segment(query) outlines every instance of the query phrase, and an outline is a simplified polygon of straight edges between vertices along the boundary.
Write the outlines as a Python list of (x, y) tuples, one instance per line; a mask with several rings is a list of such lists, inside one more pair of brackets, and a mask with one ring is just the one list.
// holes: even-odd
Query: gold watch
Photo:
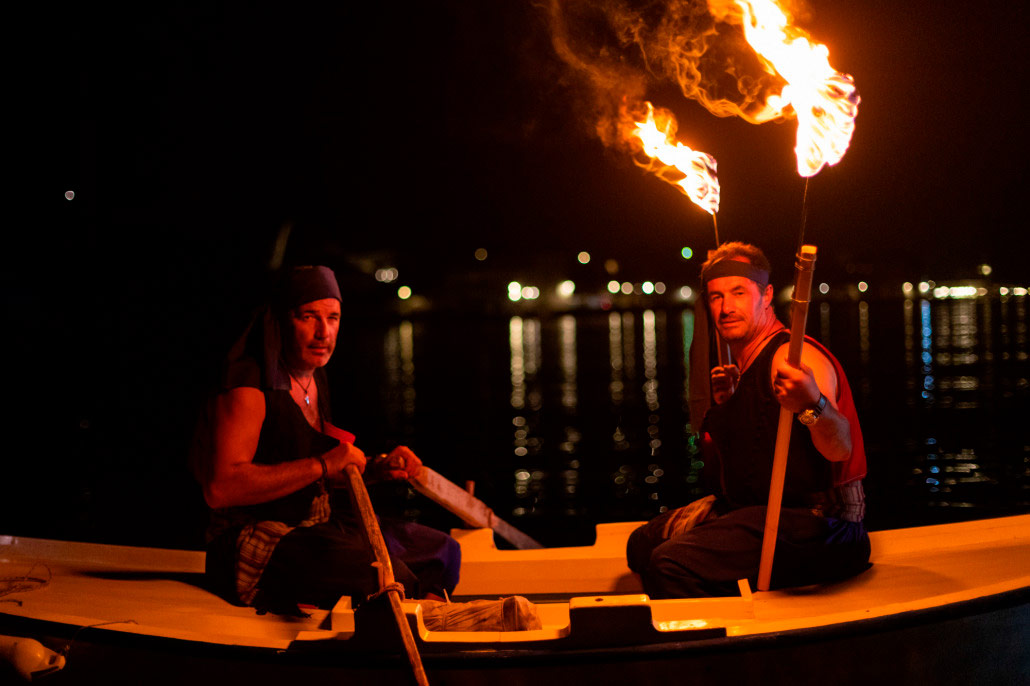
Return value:
[(798, 416), (798, 420), (803, 424), (807, 426), (812, 426), (818, 421), (827, 403), (827, 398), (822, 394), (814, 407), (802, 411)]

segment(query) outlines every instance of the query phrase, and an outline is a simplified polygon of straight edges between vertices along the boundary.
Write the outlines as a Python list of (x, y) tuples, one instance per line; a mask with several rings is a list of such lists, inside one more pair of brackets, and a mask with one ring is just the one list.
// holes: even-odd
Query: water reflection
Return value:
[[(542, 443), (539, 433), (540, 417), (543, 396), (537, 376), (540, 369), (541, 351), (540, 320), (535, 318), (524, 318), (516, 316), (509, 320), (510, 375), (511, 381), (510, 405), (515, 412), (512, 419), (513, 431), (513, 453), (518, 458), (534, 457), (539, 453)], [(544, 472), (526, 465), (515, 469), (513, 491), (519, 503), (512, 511), (513, 516), (521, 516), (533, 512), (543, 495)]]
[(618, 418), (612, 437), (613, 448), (618, 451), (629, 449), (629, 445), (621, 424), (621, 408), (624, 400), (627, 383), (632, 381), (634, 369), (633, 340), (633, 313), (620, 314), (612, 311), (608, 316), (609, 361), (610, 369), (609, 395), (613, 411)]
[(565, 503), (565, 515), (575, 515), (580, 511), (577, 499), (580, 477), (579, 473), (580, 463), (575, 456), (582, 437), (576, 425), (578, 420), (577, 413), (579, 403), (577, 382), (578, 366), (576, 318), (571, 315), (563, 315), (559, 320), (559, 352), (561, 372), (561, 404), (565, 411), (564, 434), (558, 450), (567, 458), (560, 475), (562, 497)]
[(830, 323), (830, 303), (826, 302), (822, 302), (819, 306), (819, 341), (829, 348), (832, 347)]
[[(689, 415), (689, 350), (694, 332), (694, 310), (680, 307), (575, 312), (541, 317), (518, 316), (474, 321), (450, 320), (444, 329), (403, 321), (387, 331), (384, 359), (391, 417), (406, 425), (419, 421), (419, 440), (449, 442), (451, 435), (424, 437), (438, 427), (453, 426), (450, 417), (471, 409), (480, 422), (468, 432), (470, 447), (454, 447), (456, 472), (480, 470), (493, 476), (457, 473), (451, 477), (503, 484), (488, 503), (501, 514), (517, 517), (539, 538), (553, 545), (575, 528), (571, 523), (642, 519), (683, 503), (698, 492), (702, 462), (693, 438), (696, 420)], [(843, 362), (854, 387), (869, 454), (871, 513), (877, 527), (923, 523), (928, 511), (1006, 512), (1026, 505), (1030, 491), (1030, 451), (1024, 427), (1028, 407), (1027, 296), (939, 298), (929, 286), (897, 300), (875, 299), (853, 293), (816, 303), (812, 328)], [(416, 387), (439, 369), (472, 369), (465, 385)], [(414, 345), (437, 352), (415, 378)], [(433, 345), (420, 336), (433, 336), (448, 343)]]
[[(683, 381), (682, 386), (681, 407), (689, 410), (690, 389), (689, 385), (690, 373), (690, 348), (693, 341), (695, 316), (692, 309), (686, 309), (681, 314), (682, 342)], [(688, 432), (692, 431), (692, 426), (688, 423), (685, 428)], [(694, 418), (690, 418), (692, 422)]]
[[(1026, 364), (1004, 364), (1009, 359), (1017, 363), (1021, 351), (1025, 362), (1025, 347), (1009, 347), (1009, 332), (1018, 328), (1020, 312), (1025, 312), (1025, 297), (1013, 309), (1003, 296), (1000, 301), (989, 297), (956, 296), (954, 287), (949, 298), (920, 298), (919, 363), (921, 381), (918, 425), (922, 427), (922, 450), (915, 456), (910, 484), (922, 492), (920, 498), (932, 508), (961, 509), (1004, 509), (1004, 493), (1024, 493), (1011, 499), (1025, 503), (1028, 486), (1027, 457), (1030, 452), (1022, 430), (1007, 424), (1022, 421), (1015, 394), (1005, 389), (1011, 384), (1025, 388)], [(905, 303), (906, 363), (912, 368), (913, 331), (910, 302)]]
[(388, 416), (393, 424), (403, 426), (402, 435), (410, 434), (416, 411), (416, 400), (414, 354), (414, 331), (412, 322), (405, 320), (387, 330), (384, 340), (384, 363), (387, 399), (386, 406)]

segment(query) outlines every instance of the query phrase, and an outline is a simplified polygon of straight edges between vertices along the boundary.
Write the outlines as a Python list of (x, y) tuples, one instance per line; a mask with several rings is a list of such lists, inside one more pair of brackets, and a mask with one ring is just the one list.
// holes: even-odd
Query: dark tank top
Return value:
[[(773, 395), (770, 381), (772, 360), (777, 349), (789, 340), (789, 331), (781, 331), (765, 346), (756, 359), (741, 376), (737, 389), (726, 403), (712, 406), (705, 416), (702, 432), (706, 439), (704, 478), (711, 491), (720, 495), (730, 509), (758, 505), (765, 505), (768, 501), (780, 406)], [(832, 465), (816, 449), (806, 428), (796, 424), (792, 429), (783, 500), (784, 507), (809, 507), (821, 501), (821, 494), (833, 487)]]

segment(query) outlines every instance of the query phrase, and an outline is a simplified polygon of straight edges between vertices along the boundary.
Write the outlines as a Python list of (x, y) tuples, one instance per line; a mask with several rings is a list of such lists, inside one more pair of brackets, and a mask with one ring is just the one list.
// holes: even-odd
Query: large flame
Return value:
[(675, 140), (676, 121), (671, 112), (660, 109), (656, 111), (651, 102), (646, 102), (646, 116), (643, 121), (638, 121), (623, 110), (624, 119), (629, 122), (625, 129), (627, 138), (639, 146), (647, 161), (637, 163), (656, 174), (664, 180), (680, 189), (693, 202), (713, 216), (719, 209), (720, 190), (717, 175), (717, 164), (715, 158), (706, 153), (694, 150)]
[(727, 11), (729, 2), (739, 11), (746, 40), (758, 54), (787, 84), (779, 95), (770, 96), (767, 103), (772, 110), (781, 113), (790, 105), (799, 119), (795, 151), (799, 174), (804, 177), (814, 176), (826, 165), (834, 165), (842, 159), (847, 150), (854, 131), (859, 98), (852, 76), (838, 72), (829, 65), (827, 46), (811, 42), (799, 29), (791, 25), (791, 17), (773, 0), (709, 0), (711, 10), (717, 17)]

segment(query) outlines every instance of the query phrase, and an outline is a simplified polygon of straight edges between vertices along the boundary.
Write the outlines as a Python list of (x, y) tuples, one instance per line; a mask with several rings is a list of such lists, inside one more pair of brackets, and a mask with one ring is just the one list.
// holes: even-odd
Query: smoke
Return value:
[(756, 124), (791, 115), (766, 106), (768, 95), (781, 92), (785, 82), (750, 49), (740, 28), (741, 14), (732, 0), (573, 0), (550, 0), (548, 10), (551, 41), (558, 56), (569, 68), (575, 80), (591, 94), (595, 130), (606, 145), (620, 145), (626, 119), (642, 112), (648, 91), (675, 83), (685, 98), (695, 101), (718, 117), (736, 116)]

